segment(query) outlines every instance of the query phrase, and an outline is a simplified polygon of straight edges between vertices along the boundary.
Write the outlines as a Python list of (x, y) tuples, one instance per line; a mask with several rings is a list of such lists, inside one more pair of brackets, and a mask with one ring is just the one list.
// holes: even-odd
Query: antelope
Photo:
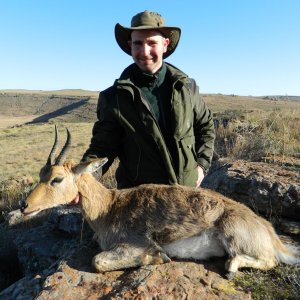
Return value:
[(216, 257), (228, 256), (225, 266), (227, 278), (232, 279), (240, 268), (248, 267), (266, 270), (274, 267), (280, 263), (293, 264), (300, 264), (299, 255), (282, 243), (271, 224), (244, 205), (211, 190), (202, 188), (195, 188), (177, 185), (144, 184), (136, 187), (125, 189), (109, 189), (95, 179), (92, 173), (101, 168), (109, 159), (99, 158), (89, 162), (82, 162), (78, 164), (65, 159), (66, 155), (71, 143), (71, 135), (68, 129), (66, 142), (59, 155), (55, 158), (58, 136), (55, 126), (55, 141), (45, 166), (40, 170), (40, 181), (25, 201), (21, 203), (21, 212), (27, 216), (36, 214), (43, 210), (64, 204), (78, 204), (84, 217), (95, 233), (94, 237), (100, 246), (101, 252), (95, 255), (92, 260), (92, 264), (96, 272), (104, 272), (118, 270), (152, 264), (160, 264), (170, 262), (171, 258), (201, 260)]

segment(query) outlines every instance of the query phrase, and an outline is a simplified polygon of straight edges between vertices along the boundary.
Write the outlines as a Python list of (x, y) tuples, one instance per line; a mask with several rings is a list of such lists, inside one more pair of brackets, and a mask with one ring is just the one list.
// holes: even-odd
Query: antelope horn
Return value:
[(58, 136), (57, 127), (55, 124), (55, 138), (54, 143), (49, 155), (46, 165), (50, 166), (54, 164), (54, 159), (58, 144)]
[(66, 129), (67, 131), (67, 138), (66, 142), (57, 158), (55, 162), (55, 165), (62, 165), (64, 163), (66, 156), (67, 153), (70, 147), (71, 143), (71, 135), (68, 129)]

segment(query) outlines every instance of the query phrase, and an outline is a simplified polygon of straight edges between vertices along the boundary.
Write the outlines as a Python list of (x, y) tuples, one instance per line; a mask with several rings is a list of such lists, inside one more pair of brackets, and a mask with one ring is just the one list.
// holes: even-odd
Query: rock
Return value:
[[(87, 235), (92, 236), (91, 230), (87, 225), (83, 228), (82, 217), (78, 207), (61, 206), (53, 209), (49, 212), (29, 218), (25, 218), (21, 215), (19, 210), (11, 212), (7, 221), (9, 235), (12, 240), (17, 253), (20, 267), (22, 274), (25, 275), (40, 272), (54, 263), (60, 258), (63, 257), (66, 251), (77, 247), (80, 243), (80, 238)], [(21, 226), (23, 220), (23, 226)]]
[(18, 209), (19, 210), (15, 210), (8, 213), (6, 217), (5, 215), (5, 221), (7, 222), (8, 226), (14, 226), (24, 222), (24, 218), (20, 210)]
[(255, 212), (265, 214), (268, 218), (273, 217), (279, 218), (284, 217), (299, 220), (300, 212), (300, 175), (295, 171), (286, 170), (278, 166), (264, 163), (254, 162), (250, 162), (239, 160), (233, 162), (229, 162), (225, 160), (218, 160), (212, 167), (203, 182), (202, 186), (208, 188), (215, 190), (227, 196), (245, 204), (253, 209)]
[(205, 266), (202, 264), (194, 262), (179, 262), (173, 261), (169, 263), (161, 265), (154, 265), (122, 271), (108, 272), (101, 274), (94, 273), (90, 266), (91, 257), (96, 254), (97, 249), (89, 244), (86, 244), (68, 259), (60, 262), (55, 266), (50, 267), (44, 272), (34, 276), (27, 276), (5, 290), (0, 295), (0, 299), (14, 300), (23, 299), (50, 300), (70, 299), (74, 300), (85, 299), (217, 299), (251, 299), (250, 294), (241, 291), (220, 275), (224, 273), (224, 266), (225, 260), (219, 259), (212, 264), (208, 262)]
[(290, 235), (300, 235), (300, 222), (296, 222), (284, 219), (280, 221), (279, 227), (281, 230), (283, 232)]
[(81, 214), (80, 210), (78, 206), (62, 206), (55, 209), (54, 209), (48, 220), (49, 223), (54, 225), (56, 229), (71, 235), (75, 236), (79, 236), (82, 229), (83, 224), (84, 220)]
[(0, 233), (1, 239), (0, 248), (0, 291), (12, 284), (16, 281), (22, 276), (21, 271), (19, 267), (19, 263), (18, 259), (17, 250), (14, 244), (11, 236), (7, 230), (5, 224), (1, 223), (0, 226)]

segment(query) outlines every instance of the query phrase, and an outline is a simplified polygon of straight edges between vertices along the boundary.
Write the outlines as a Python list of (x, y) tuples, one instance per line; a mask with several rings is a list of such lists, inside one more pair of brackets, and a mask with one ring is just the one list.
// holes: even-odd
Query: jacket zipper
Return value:
[[(138, 88), (140, 96), (142, 102), (146, 107), (149, 110), (150, 114), (154, 121), (157, 127), (160, 134), (161, 138), (164, 142), (165, 147), (169, 157), (171, 164), (172, 167), (177, 179), (177, 176), (173, 159), (168, 148), (163, 135), (160, 127), (148, 102), (147, 99), (143, 98), (142, 92)], [(156, 141), (155, 142), (156, 144)]]

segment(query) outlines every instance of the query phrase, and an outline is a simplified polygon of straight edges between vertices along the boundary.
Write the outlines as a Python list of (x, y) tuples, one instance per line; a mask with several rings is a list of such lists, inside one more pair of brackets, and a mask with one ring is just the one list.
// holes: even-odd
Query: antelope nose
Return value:
[(25, 200), (21, 200), (20, 203), (20, 209), (22, 213), (23, 213), (26, 208), (27, 206), (28, 208), (28, 205)]

